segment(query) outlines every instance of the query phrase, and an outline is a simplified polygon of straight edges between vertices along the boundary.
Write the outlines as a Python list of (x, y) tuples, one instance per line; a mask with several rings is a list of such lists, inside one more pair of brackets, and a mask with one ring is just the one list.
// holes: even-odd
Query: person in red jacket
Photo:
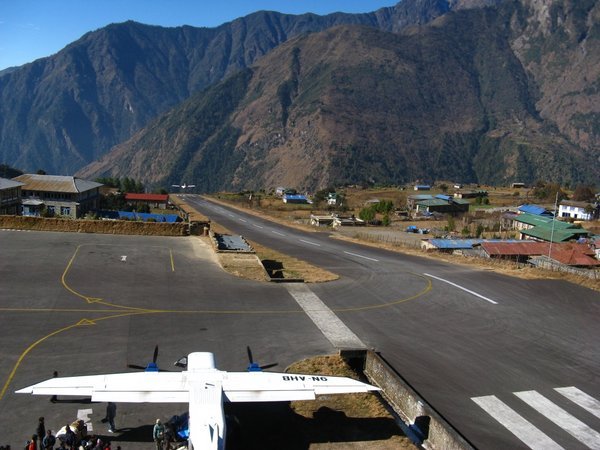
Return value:
[(28, 450), (37, 450), (37, 435), (35, 434), (33, 434), (31, 439), (28, 444), (27, 449)]

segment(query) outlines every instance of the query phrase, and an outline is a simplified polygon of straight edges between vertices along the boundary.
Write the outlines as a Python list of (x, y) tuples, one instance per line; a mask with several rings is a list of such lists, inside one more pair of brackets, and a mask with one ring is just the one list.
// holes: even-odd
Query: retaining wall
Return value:
[(423, 447), (428, 449), (459, 450), (471, 450), (475, 448), (438, 413), (398, 374), (377, 354), (372, 351), (368, 351), (365, 358), (364, 369), (365, 374), (377, 385), (382, 389), (382, 394), (388, 403), (401, 418), (415, 433), (423, 438)]
[(164, 223), (110, 220), (91, 220), (83, 219), (79, 220), (71, 219), (52, 218), (21, 216), (0, 216), (0, 228), (39, 231), (49, 231), (108, 234), (139, 235), (172, 236), (185, 236), (189, 233), (187, 224), (183, 223)]

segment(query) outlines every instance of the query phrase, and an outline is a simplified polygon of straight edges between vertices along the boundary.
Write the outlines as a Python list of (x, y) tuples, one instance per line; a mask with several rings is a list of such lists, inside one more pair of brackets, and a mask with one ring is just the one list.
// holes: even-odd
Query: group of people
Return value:
[(155, 424), (153, 428), (153, 439), (156, 446), (156, 450), (174, 450), (180, 447), (180, 445), (175, 427), (170, 421), (163, 424), (160, 419), (157, 419)]
[[(59, 430), (56, 436), (52, 434), (52, 430), (46, 430), (45, 426), (44, 417), (40, 417), (38, 421), (36, 432), (26, 444), (25, 450), (52, 450), (56, 449), (73, 450), (112, 450), (110, 441), (103, 441), (100, 437), (88, 434), (87, 426), (83, 420), (77, 420), (70, 424), (66, 424), (63, 429)], [(115, 450), (121, 450), (120, 446), (117, 446)], [(4, 448), (2, 450), (10, 450), (10, 446), (8, 449)]]
[[(66, 424), (55, 436), (50, 429), (46, 429), (44, 417), (40, 417), (38, 421), (36, 432), (26, 444), (25, 450), (113, 450), (110, 441), (103, 441), (100, 437), (88, 434), (88, 429), (83, 420), (77, 420), (70, 424)], [(173, 450), (179, 447), (178, 438), (175, 427), (171, 422), (162, 423), (161, 419), (157, 419), (153, 429), (152, 435), (157, 450)], [(103, 421), (109, 423), (109, 431), (113, 432), (115, 428), (114, 422), (116, 407), (113, 402), (108, 404), (107, 411), (107, 415)], [(0, 450), (11, 450), (10, 445), (5, 446), (1, 446)], [(121, 446), (117, 446), (114, 450), (121, 450)]]

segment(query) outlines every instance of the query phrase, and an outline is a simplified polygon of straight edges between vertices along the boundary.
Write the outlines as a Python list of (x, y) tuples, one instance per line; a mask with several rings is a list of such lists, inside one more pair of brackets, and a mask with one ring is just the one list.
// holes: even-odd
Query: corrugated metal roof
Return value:
[(168, 194), (157, 194), (135, 193), (125, 193), (125, 200), (136, 200), (147, 201), (166, 202), (168, 199)]
[(0, 177), (0, 189), (8, 189), (17, 187), (25, 185), (24, 184), (24, 183)]
[(430, 239), (428, 242), (438, 248), (443, 249), (469, 249), (478, 244), (482, 243), (484, 241), (481, 239)]
[(31, 191), (55, 192), (72, 193), (79, 193), (88, 191), (102, 186), (101, 183), (85, 180), (70, 176), (47, 175), (29, 174), (24, 174), (12, 179), (24, 183), (23, 189)]
[[(523, 223), (534, 226), (543, 226), (551, 223), (553, 218), (549, 217), (543, 216), (527, 213), (523, 213), (515, 216), (514, 219), (515, 221)], [(562, 227), (563, 222), (555, 221), (555, 226)]]
[(538, 227), (540, 226), (531, 229), (519, 230), (522, 234), (546, 241), (555, 243), (567, 241), (580, 238), (580, 237), (590, 235), (589, 231), (579, 228), (556, 228), (553, 230), (548, 227)]
[(426, 207), (435, 206), (446, 206), (450, 203), (449, 202), (444, 200), (438, 199), (430, 199), (426, 200), (418, 201), (417, 204), (421, 206), (428, 206)]
[(526, 241), (522, 242), (485, 242), (480, 245), (486, 252), (489, 256), (549, 256), (553, 259), (563, 264), (577, 266), (600, 266), (600, 262), (593, 257), (594, 253), (592, 249), (586, 244), (576, 243), (556, 243), (551, 246), (549, 242), (537, 242)]
[(518, 207), (518, 210), (522, 212), (531, 214), (535, 215), (550, 214), (546, 209), (546, 208), (536, 205), (530, 204), (525, 204)]
[(547, 254), (549, 247), (549, 243), (545, 242), (527, 241), (521, 241), (519, 242), (483, 242), (481, 245), (488, 255), (493, 256), (508, 256), (525, 255), (529, 256)]
[(413, 195), (409, 195), (408, 197), (409, 199), (414, 201), (419, 200), (428, 200), (433, 199), (433, 196), (429, 194), (417, 194)]

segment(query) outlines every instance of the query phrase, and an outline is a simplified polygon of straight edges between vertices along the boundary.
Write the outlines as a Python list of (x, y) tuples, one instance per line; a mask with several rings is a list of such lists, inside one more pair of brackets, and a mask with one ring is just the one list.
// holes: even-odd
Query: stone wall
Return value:
[(37, 231), (50, 231), (107, 234), (141, 235), (158, 236), (184, 236), (188, 235), (188, 225), (184, 223), (161, 223), (115, 220), (89, 220), (85, 219), (75, 220), (71, 219), (51, 218), (20, 216), (0, 216), (0, 228), (5, 229), (13, 229)]

